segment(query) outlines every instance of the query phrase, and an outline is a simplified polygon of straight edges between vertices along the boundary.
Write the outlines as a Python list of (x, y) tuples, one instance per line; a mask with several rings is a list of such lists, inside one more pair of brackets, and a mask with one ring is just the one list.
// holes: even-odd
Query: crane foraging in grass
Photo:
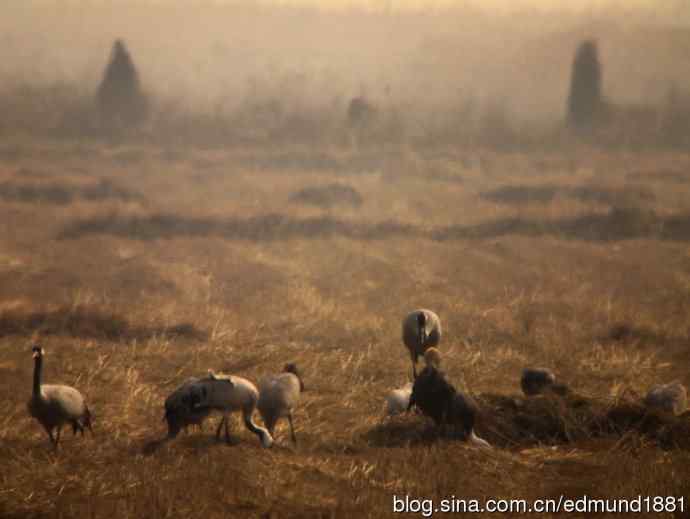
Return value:
[(304, 389), (304, 386), (300, 371), (294, 363), (287, 363), (284, 368), (283, 372), (277, 375), (267, 377), (259, 383), (259, 394), (258, 409), (270, 434), (273, 435), (276, 424), (281, 417), (287, 417), (290, 426), (291, 438), (294, 444), (298, 443), (294, 431), (292, 411), (297, 404)]
[(236, 411), (241, 411), (246, 428), (257, 436), (265, 448), (271, 447), (273, 440), (272, 436), (266, 429), (255, 424), (252, 415), (256, 409), (259, 397), (259, 393), (255, 385), (245, 378), (215, 373), (209, 369), (209, 374), (205, 377), (186, 386), (186, 404), (172, 408), (174, 412), (168, 413), (166, 408), (166, 417), (169, 429), (169, 437), (174, 437), (181, 428), (194, 420), (214, 411), (219, 413), (223, 416), (216, 430), (216, 439), (220, 438), (220, 430), (225, 426), (225, 440), (229, 442), (229, 432), (228, 428), (229, 414)]
[[(32, 354), (34, 361), (34, 367), (32, 395), (27, 404), (29, 414), (39, 422), (45, 429), (53, 446), (57, 448), (60, 438), (61, 429), (63, 425), (70, 424), (75, 435), (78, 431), (84, 436), (84, 426), (92, 432), (92, 416), (83, 396), (77, 389), (66, 385), (50, 385), (42, 384), (42, 371), (45, 352), (40, 346), (36, 345), (32, 349)], [(52, 436), (55, 429), (56, 435)]]
[(423, 356), (429, 348), (436, 348), (441, 340), (442, 334), (441, 322), (437, 314), (430, 310), (426, 309), (418, 309), (408, 314), (404, 319), (402, 323), (402, 339), (410, 354), (412, 363), (413, 379), (417, 379), (416, 364), (419, 356)]
[(667, 384), (653, 386), (647, 394), (644, 400), (645, 406), (653, 410), (660, 411), (674, 415), (681, 415), (687, 411), (687, 391), (684, 385), (678, 381), (674, 381)]
[(521, 387), (525, 396), (534, 396), (548, 392), (552, 392), (559, 395), (564, 396), (569, 392), (568, 386), (558, 383), (555, 375), (552, 370), (545, 368), (528, 368), (523, 369), (521, 377)]
[(201, 387), (194, 385), (199, 383), (201, 379), (195, 377), (191, 377), (178, 386), (166, 399), (164, 420), (168, 421), (168, 437), (172, 438), (176, 437), (180, 430), (190, 425), (195, 425), (201, 428), (204, 421), (211, 414), (211, 409), (207, 407), (200, 407), (202, 395)]

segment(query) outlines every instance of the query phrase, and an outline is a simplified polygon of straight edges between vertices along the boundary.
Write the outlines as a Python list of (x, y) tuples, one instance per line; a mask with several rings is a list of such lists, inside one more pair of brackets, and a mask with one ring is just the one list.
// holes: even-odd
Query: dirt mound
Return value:
[[(690, 411), (679, 417), (650, 411), (637, 400), (629, 397), (615, 401), (591, 398), (573, 394), (563, 397), (552, 395), (527, 398), (493, 394), (475, 395), (480, 408), (480, 417), (476, 426), (477, 434), (495, 447), (511, 449), (516, 448), (521, 449), (542, 445), (560, 445), (581, 442), (596, 438), (621, 438), (631, 434), (638, 435), (658, 444), (660, 448), (690, 450)], [(370, 429), (363, 437), (366, 442), (376, 446), (396, 447), (433, 443), (441, 437), (440, 430), (420, 414), (408, 413)], [(450, 438), (458, 435), (448, 430)]]
[(609, 401), (572, 394), (562, 398), (553, 395), (528, 398), (486, 394), (477, 397), (481, 407), (481, 420), (477, 428), (479, 434), (494, 445), (502, 447), (522, 447), (540, 444), (565, 444), (599, 437), (618, 436), (633, 433), (643, 436), (665, 448), (690, 449), (690, 412), (678, 417), (649, 411), (638, 401), (632, 398)]

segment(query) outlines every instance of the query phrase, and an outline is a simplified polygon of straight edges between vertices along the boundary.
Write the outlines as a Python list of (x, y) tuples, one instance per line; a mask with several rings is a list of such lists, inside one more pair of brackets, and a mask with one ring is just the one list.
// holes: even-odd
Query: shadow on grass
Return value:
[(602, 242), (641, 238), (654, 238), (687, 241), (690, 237), (690, 215), (681, 217), (663, 218), (650, 211), (637, 208), (613, 208), (607, 212), (587, 214), (579, 217), (553, 220), (537, 220), (516, 217), (496, 220), (472, 226), (452, 226), (435, 231), (432, 236), (437, 240), (442, 241), (458, 239), (477, 239), (498, 238), (506, 235), (539, 236), (548, 236), (597, 242)]
[(438, 241), (492, 239), (508, 235), (533, 236), (548, 236), (596, 242), (604, 242), (630, 239), (651, 238), (680, 241), (690, 241), (690, 215), (660, 216), (653, 211), (636, 208), (613, 208), (607, 212), (587, 214), (579, 217), (553, 220), (538, 220), (515, 217), (495, 220), (471, 226), (453, 225), (429, 231), (420, 227), (393, 221), (373, 223), (343, 221), (327, 216), (296, 218), (281, 214), (270, 214), (243, 219), (187, 218), (170, 214), (156, 214), (149, 216), (123, 216), (115, 214), (74, 222), (64, 227), (58, 235), (58, 239), (77, 239), (83, 236), (102, 234), (145, 241), (183, 237), (214, 236), (231, 240), (272, 241), (300, 238), (312, 239), (336, 236), (362, 240), (383, 240), (393, 238), (426, 238)]
[(229, 441), (226, 441), (223, 432), (217, 440), (215, 433), (216, 425), (202, 429), (189, 427), (187, 431), (182, 431), (174, 438), (169, 438), (165, 432), (162, 437), (149, 439), (143, 443), (140, 448), (141, 453), (147, 456), (152, 455), (164, 448), (176, 447), (194, 450), (218, 447), (233, 447), (243, 443), (255, 441), (258, 446), (259, 444), (255, 437), (245, 438), (235, 434), (238, 431), (231, 431), (229, 435)]
[(604, 344), (611, 343), (637, 344), (642, 345), (648, 344), (657, 347), (663, 347), (671, 345), (679, 345), (687, 343), (687, 336), (683, 335), (674, 335), (662, 333), (645, 326), (636, 326), (626, 322), (619, 322), (611, 325), (595, 338), (599, 342)]
[(317, 206), (317, 207), (328, 208), (340, 205), (358, 207), (362, 205), (363, 199), (359, 192), (350, 186), (335, 183), (322, 186), (308, 187), (294, 193), (290, 197), (290, 201), (296, 203)]
[(155, 337), (166, 337), (170, 338), (179, 337), (198, 340), (207, 340), (207, 334), (190, 323), (182, 323), (171, 326), (137, 326), (118, 315), (82, 306), (73, 307), (69, 306), (47, 311), (33, 311), (29, 312), (15, 309), (8, 309), (0, 311), (0, 337), (11, 335), (32, 336), (36, 331), (43, 335), (58, 335), (85, 338), (116, 340), (143, 340)]
[(164, 437), (146, 441), (142, 446), (141, 451), (144, 456), (150, 456), (154, 454), (167, 445), (170, 440), (166, 437)]
[(443, 439), (455, 439), (451, 430), (442, 435), (431, 420), (425, 417), (420, 413), (411, 412), (406, 414), (383, 421), (365, 433), (361, 437), (368, 445), (379, 447), (404, 447), (422, 445), (428, 445)]
[(533, 203), (547, 204), (558, 196), (575, 199), (587, 202), (594, 202), (603, 204), (628, 205), (655, 201), (656, 197), (650, 188), (643, 186), (630, 186), (621, 188), (586, 186), (560, 186), (547, 184), (534, 186), (524, 185), (509, 185), (481, 193), (480, 197), (491, 202), (509, 205), (523, 205)]
[(59, 235), (59, 239), (73, 239), (92, 234), (105, 234), (142, 240), (151, 240), (163, 238), (213, 236), (229, 239), (260, 241), (280, 240), (303, 237), (317, 238), (334, 235), (366, 240), (383, 239), (394, 236), (413, 236), (421, 233), (414, 226), (389, 221), (375, 224), (352, 223), (338, 220), (330, 217), (296, 218), (279, 214), (271, 214), (244, 219), (185, 218), (169, 214), (159, 214), (146, 217), (123, 217), (115, 215), (80, 221), (65, 227)]
[(84, 185), (78, 185), (54, 182), (45, 183), (6, 181), (0, 184), (0, 199), (9, 202), (34, 203), (43, 203), (59, 205), (68, 205), (78, 199), (93, 201), (115, 200), (122, 201), (144, 201), (144, 196), (124, 188), (107, 179), (103, 179), (96, 183)]
[(29, 514), (26, 512), (7, 512), (3, 509), (3, 505), (4, 504), (0, 503), (0, 516), (4, 519), (47, 519), (55, 517), (53, 512), (41, 512), (33, 511)]
[(690, 174), (680, 171), (665, 169), (655, 171), (637, 171), (626, 174), (626, 179), (637, 182), (641, 181), (648, 182), (680, 183), (683, 184), (690, 183)]

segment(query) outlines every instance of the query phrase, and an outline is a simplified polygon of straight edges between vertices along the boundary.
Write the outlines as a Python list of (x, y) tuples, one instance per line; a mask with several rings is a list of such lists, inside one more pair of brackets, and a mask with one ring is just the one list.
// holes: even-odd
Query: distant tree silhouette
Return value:
[(602, 113), (603, 104), (601, 90), (602, 75), (597, 46), (595, 40), (588, 40), (581, 43), (577, 50), (572, 67), (570, 90), (568, 100), (567, 122), (571, 127), (582, 129), (592, 127), (598, 120)]
[(138, 74), (127, 49), (123, 41), (118, 39), (114, 42), (110, 59), (97, 92), (97, 102), (102, 124), (110, 128), (124, 128), (134, 126), (144, 121), (147, 115), (148, 104), (146, 98), (141, 90)]

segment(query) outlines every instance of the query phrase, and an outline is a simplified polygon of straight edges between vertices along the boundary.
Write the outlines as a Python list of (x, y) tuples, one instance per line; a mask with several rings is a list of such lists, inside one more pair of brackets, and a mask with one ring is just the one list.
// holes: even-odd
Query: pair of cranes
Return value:
[[(410, 354), (412, 366), (413, 383), (390, 393), (387, 399), (387, 410), (390, 415), (393, 409), (409, 411), (414, 405), (424, 414), (429, 417), (443, 430), (448, 426), (459, 428), (463, 438), (472, 444), (490, 449), (490, 444), (475, 434), (474, 427), (478, 413), (478, 406), (472, 397), (458, 390), (448, 380), (441, 368), (441, 353), (437, 348), (442, 336), (442, 328), (440, 319), (436, 313), (427, 309), (419, 309), (409, 313), (403, 321), (402, 330), (403, 341)], [(417, 361), (420, 356), (424, 356), (425, 366), (418, 376), (416, 368)]]

